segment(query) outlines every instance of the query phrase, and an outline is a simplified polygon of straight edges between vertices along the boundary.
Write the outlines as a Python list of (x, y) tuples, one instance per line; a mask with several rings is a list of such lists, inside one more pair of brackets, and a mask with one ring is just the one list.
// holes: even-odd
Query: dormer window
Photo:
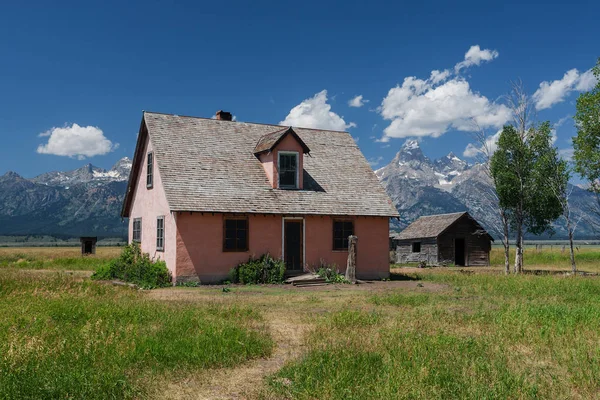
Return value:
[(278, 153), (279, 188), (284, 189), (298, 189), (298, 152), (286, 152), (282, 151)]
[(304, 155), (309, 154), (310, 150), (301, 138), (291, 126), (274, 132), (268, 133), (262, 136), (255, 147), (254, 152), (255, 156), (260, 160), (270, 184), (273, 189), (303, 189), (303, 181)]

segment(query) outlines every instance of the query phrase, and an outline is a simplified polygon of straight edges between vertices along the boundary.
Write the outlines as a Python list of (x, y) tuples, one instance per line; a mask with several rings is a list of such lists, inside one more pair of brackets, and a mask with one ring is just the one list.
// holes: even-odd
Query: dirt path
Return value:
[(254, 360), (239, 367), (206, 371), (196, 376), (188, 377), (188, 379), (169, 384), (161, 397), (168, 399), (198, 399), (207, 400), (240, 399), (249, 399), (257, 397), (263, 385), (263, 379), (281, 368), (286, 361), (296, 358), (302, 353), (304, 344), (303, 337), (308, 327), (299, 322), (297, 314), (265, 313), (265, 319), (268, 323), (269, 329), (275, 344), (271, 358)]

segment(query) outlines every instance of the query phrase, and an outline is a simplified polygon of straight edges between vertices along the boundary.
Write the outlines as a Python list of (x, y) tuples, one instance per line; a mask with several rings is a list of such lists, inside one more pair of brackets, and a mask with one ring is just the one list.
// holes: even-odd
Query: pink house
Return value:
[(269, 253), (284, 260), (290, 273), (310, 270), (321, 263), (334, 264), (343, 272), (346, 266), (348, 235), (358, 235), (357, 277), (365, 279), (386, 278), (389, 274), (389, 218), (399, 215), (351, 136), (347, 132), (330, 131), (231, 121), (231, 113), (219, 111), (216, 119), (210, 119), (144, 112), (139, 133), (128, 187), (121, 216), (129, 218), (129, 241), (139, 242), (143, 251), (156, 259), (164, 259), (175, 281), (198, 280), (209, 283), (226, 279), (231, 268), (253, 256)]

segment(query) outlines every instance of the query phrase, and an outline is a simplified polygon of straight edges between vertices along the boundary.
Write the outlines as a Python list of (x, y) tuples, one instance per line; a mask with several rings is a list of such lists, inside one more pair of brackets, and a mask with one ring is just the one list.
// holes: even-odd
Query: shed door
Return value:
[(465, 239), (463, 238), (455, 238), (454, 248), (455, 252), (455, 265), (458, 266), (465, 266), (465, 255), (466, 251), (465, 246)]

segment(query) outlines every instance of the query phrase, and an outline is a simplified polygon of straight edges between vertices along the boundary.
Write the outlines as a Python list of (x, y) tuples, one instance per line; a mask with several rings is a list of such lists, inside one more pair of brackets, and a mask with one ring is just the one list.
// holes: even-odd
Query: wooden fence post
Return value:
[(345, 279), (352, 283), (356, 283), (356, 268), (357, 246), (357, 240), (358, 240), (357, 236), (351, 235), (348, 238), (348, 253), (347, 266), (345, 275)]

